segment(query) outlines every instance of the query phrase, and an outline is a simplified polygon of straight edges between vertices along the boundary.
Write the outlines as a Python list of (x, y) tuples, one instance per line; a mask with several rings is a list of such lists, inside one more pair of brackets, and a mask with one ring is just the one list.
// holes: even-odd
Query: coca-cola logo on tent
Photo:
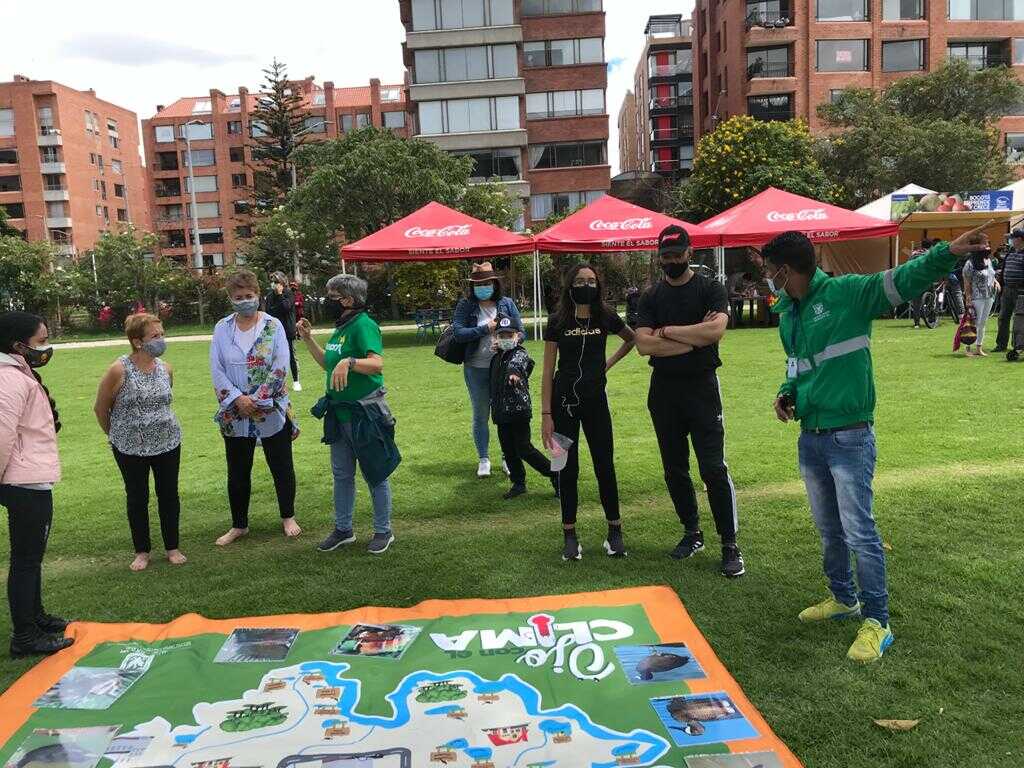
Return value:
[(435, 229), (425, 229), (417, 226), (407, 229), (404, 234), (406, 238), (434, 238), (457, 237), (469, 236), (471, 233), (471, 224), (459, 224), (457, 225), (450, 225)]
[(600, 219), (596, 219), (590, 222), (589, 227), (592, 231), (625, 231), (648, 230), (653, 228), (653, 220), (649, 217), (636, 217), (626, 219), (619, 221), (605, 221)]
[(780, 222), (811, 221), (820, 221), (827, 220), (828, 216), (824, 208), (808, 208), (795, 211), (784, 212), (776, 211), (771, 211), (766, 214), (767, 221), (775, 223)]

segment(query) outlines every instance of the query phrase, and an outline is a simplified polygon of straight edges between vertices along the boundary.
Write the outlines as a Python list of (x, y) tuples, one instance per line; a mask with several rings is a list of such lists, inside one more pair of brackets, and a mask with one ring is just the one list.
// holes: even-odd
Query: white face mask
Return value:
[(497, 342), (499, 348), (503, 351), (509, 351), (513, 349), (517, 346), (516, 338), (499, 338)]

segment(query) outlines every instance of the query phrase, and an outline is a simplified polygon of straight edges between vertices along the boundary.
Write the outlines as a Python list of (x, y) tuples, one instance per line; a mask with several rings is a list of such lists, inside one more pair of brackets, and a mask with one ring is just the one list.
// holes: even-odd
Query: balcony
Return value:
[(186, 218), (182, 215), (176, 216), (158, 216), (155, 220), (155, 222), (158, 227), (168, 227), (170, 226), (181, 227)]
[(794, 68), (792, 62), (756, 62), (747, 67), (746, 80), (794, 77)]
[(71, 243), (54, 243), (52, 247), (54, 254), (60, 257), (71, 258), (75, 257), (77, 254), (77, 249)]
[(670, 128), (656, 128), (651, 131), (650, 138), (652, 143), (665, 143), (692, 142), (694, 135), (694, 128), (693, 124)]
[(70, 199), (69, 190), (60, 188), (52, 189), (48, 188), (43, 191), (43, 200), (47, 202), (55, 201), (67, 201)]
[(985, 54), (970, 54), (966, 55), (956, 54), (949, 54), (949, 61), (965, 60), (969, 67), (974, 70), (980, 70), (1010, 65), (1010, 58), (1006, 53), (993, 53)]
[(63, 142), (60, 130), (50, 126), (40, 126), (37, 138), (37, 145), (41, 147), (54, 146), (61, 146)]
[(73, 220), (69, 217), (47, 217), (45, 220), (47, 228), (55, 229), (70, 228), (73, 226)]
[(778, 11), (758, 11), (751, 11), (746, 17), (745, 22), (745, 29), (749, 31), (756, 28), (763, 29), (782, 29), (793, 25), (794, 21), (792, 16), (788, 10)]
[(680, 109), (692, 109), (693, 105), (693, 100), (692, 96), (670, 96), (666, 97), (656, 97), (651, 100), (649, 107), (651, 112), (666, 111), (674, 112)]
[(181, 196), (182, 192), (180, 185), (176, 187), (172, 186), (156, 185), (154, 188), (154, 196), (158, 198), (175, 197)]
[(671, 159), (669, 160), (657, 160), (652, 162), (651, 170), (656, 173), (675, 173), (680, 171), (684, 171), (688, 172), (692, 170), (692, 165), (693, 161), (690, 159)]
[(788, 121), (794, 119), (794, 114), (792, 108), (770, 108), (768, 109), (749, 110), (749, 115), (755, 119), (765, 121)]
[(64, 162), (60, 162), (52, 161), (54, 162), (43, 161), (40, 165), (40, 173), (44, 175), (55, 174), (66, 174), (66, 167)]

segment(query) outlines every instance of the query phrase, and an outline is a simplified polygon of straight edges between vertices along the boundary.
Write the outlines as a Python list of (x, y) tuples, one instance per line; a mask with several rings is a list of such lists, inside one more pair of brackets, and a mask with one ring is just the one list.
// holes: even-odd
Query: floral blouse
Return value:
[[(250, 350), (242, 350), (235, 340), (235, 313), (224, 318), (216, 324), (210, 350), (210, 365), (214, 388), (219, 406), (214, 418), (225, 437), (267, 438), (277, 434), (290, 419), (293, 431), (298, 431), (285, 384), (289, 360), (289, 347), (283, 326), (277, 319), (262, 313), (256, 324), (263, 323)], [(242, 417), (234, 405), (235, 399), (245, 394), (253, 400), (258, 410), (252, 418)]]

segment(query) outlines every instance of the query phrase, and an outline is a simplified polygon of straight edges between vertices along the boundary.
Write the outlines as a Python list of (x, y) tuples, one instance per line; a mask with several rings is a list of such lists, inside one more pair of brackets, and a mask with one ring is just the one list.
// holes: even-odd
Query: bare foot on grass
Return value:
[(131, 570), (136, 572), (141, 571), (146, 569), (150, 561), (150, 557), (149, 553), (137, 553), (130, 566)]
[(283, 527), (286, 537), (291, 538), (298, 537), (301, 533), (301, 529), (294, 518), (285, 518), (283, 521)]
[(180, 550), (175, 549), (167, 551), (167, 560), (173, 565), (181, 565), (186, 563), (187, 559)]
[(226, 546), (243, 537), (248, 533), (249, 529), (245, 528), (241, 529), (237, 528), (231, 528), (229, 531), (217, 539), (215, 543), (219, 546)]

